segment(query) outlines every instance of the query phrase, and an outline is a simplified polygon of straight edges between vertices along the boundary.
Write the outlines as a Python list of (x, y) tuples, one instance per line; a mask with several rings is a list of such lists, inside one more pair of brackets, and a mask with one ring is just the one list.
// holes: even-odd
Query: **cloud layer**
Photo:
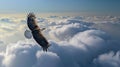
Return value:
[[(28, 42), (20, 41), (15, 44), (12, 44), (8, 45), (5, 52), (0, 53), (0, 63), (2, 66), (0, 67), (22, 67), (20, 66), (25, 67), (46, 67), (50, 66), (55, 67), (67, 67), (65, 66), (74, 67), (84, 67), (88, 66), (91, 67), (99, 65), (99, 66), (103, 65), (105, 65), (101, 67), (109, 66), (114, 66), (116, 67), (120, 64), (119, 63), (114, 65), (114, 64), (111, 65), (111, 64), (112, 63), (118, 63), (117, 62), (120, 58), (118, 56), (119, 56), (119, 52), (115, 54), (117, 55), (117, 60), (112, 62), (111, 61), (112, 58), (114, 60), (116, 56), (114, 57), (109, 56), (109, 54), (104, 54), (105, 53), (116, 50), (112, 46), (114, 45), (110, 43), (112, 40), (110, 40), (108, 35), (104, 32), (97, 30), (88, 30), (81, 33), (76, 34), (73, 38), (68, 41), (54, 42), (56, 41), (49, 41), (52, 45), (48, 50), (50, 51), (46, 52), (43, 52), (39, 46), (37, 44)], [(105, 63), (107, 63), (107, 62), (111, 62), (107, 64), (106, 66)], [(107, 56), (108, 55), (108, 58), (103, 58)], [(107, 60), (103, 62), (102, 62), (103, 60)], [(117, 45), (118, 48), (120, 45)]]
[[(92, 27), (97, 22), (92, 22), (93, 20), (93, 17), (66, 17), (52, 16), (45, 19), (43, 18), (38, 18), (40, 27), (44, 27), (48, 28), (44, 31), (43, 32), (45, 36), (49, 39), (49, 42), (51, 45), (47, 52), (43, 52), (40, 46), (31, 39), (32, 40), (25, 40), (19, 41), (24, 38), (18, 39), (17, 38), (18, 38), (22, 36), (21, 34), (25, 35), (24, 34), (24, 29), (28, 29), (23, 25), (25, 25), (25, 21), (19, 21), (22, 23), (18, 23), (14, 24), (14, 23), (15, 22), (11, 23), (12, 20), (8, 21), (4, 20), (4, 22), (9, 22), (5, 24), (10, 25), (8, 26), (4, 26), (3, 24), (0, 30), (5, 33), (8, 33), (11, 31), (11, 35), (9, 35), (9, 37), (12, 37), (12, 41), (16, 39), (16, 42), (15, 43), (9, 42), (7, 44), (5, 50), (0, 52), (0, 67), (120, 67), (120, 47), (120, 42), (112, 38), (111, 37), (109, 34), (103, 31), (96, 29)], [(3, 39), (7, 39), (8, 38), (8, 34), (4, 34), (4, 35), (0, 37), (2, 40), (0, 40), (0, 45), (5, 43), (5, 40)], [(101, 20), (101, 18), (99, 17), (94, 17), (94, 19)], [(92, 21), (89, 21), (88, 23), (87, 19), (91, 19)], [(113, 16), (108, 18), (112, 18), (113, 20)], [(17, 32), (19, 31), (23, 33), (21, 33)], [(8, 29), (3, 29), (6, 28)]]

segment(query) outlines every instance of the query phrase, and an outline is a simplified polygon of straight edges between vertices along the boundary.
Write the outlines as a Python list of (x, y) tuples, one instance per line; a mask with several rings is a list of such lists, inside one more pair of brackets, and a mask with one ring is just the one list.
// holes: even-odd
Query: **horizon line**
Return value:
[[(34, 13), (39, 16), (39, 15), (44, 16), (120, 16), (120, 14), (116, 14), (115, 12), (115, 14), (109, 13), (104, 14), (92, 12), (87, 13), (89, 12), (66, 12), (62, 13), (58, 12), (52, 13), (54, 12), (42, 12), (44, 13), (38, 12), (32, 12)], [(26, 15), (30, 13), (31, 12), (24, 12), (26, 13), (20, 12), (16, 13), (18, 12), (10, 13), (1, 13), (0, 11), (0, 16), (5, 15), (12, 15), (10, 16), (15, 15), (22, 15), (20, 16), (25, 15)]]

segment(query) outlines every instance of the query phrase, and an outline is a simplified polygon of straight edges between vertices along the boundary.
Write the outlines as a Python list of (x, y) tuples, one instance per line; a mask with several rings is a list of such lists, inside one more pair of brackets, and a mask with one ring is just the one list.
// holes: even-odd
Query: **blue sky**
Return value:
[(118, 15), (119, 14), (120, 16), (120, 6), (119, 8), (120, 4), (120, 0), (0, 0), (0, 13), (23, 13), (30, 12), (45, 13), (68, 13), (66, 12), (73, 13), (86, 13), (90, 14), (88, 13), (97, 14), (103, 14), (103, 15), (107, 13), (108, 14)]

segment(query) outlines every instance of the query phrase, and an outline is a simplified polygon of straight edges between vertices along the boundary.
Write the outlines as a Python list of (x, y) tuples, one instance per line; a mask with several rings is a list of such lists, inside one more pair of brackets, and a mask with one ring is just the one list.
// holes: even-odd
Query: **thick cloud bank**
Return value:
[[(107, 33), (103, 31), (93, 28), (92, 27), (93, 23), (94, 25), (93, 21), (92, 23), (93, 19), (99, 20), (99, 17), (86, 17), (88, 18), (82, 17), (61, 17), (51, 16), (48, 21), (48, 17), (47, 19), (42, 18), (38, 18), (40, 27), (46, 27), (48, 28), (44, 31), (43, 32), (45, 36), (49, 36), (52, 38), (49, 38), (49, 42), (51, 45), (47, 52), (43, 52), (40, 46), (37, 44), (31, 41), (34, 41), (32, 40), (25, 40), (19, 41), (21, 39), (17, 39), (15, 38), (17, 37), (20, 38), (21, 36), (18, 37), (21, 33), (17, 32), (20, 31), (24, 32), (22, 31), (26, 28), (22, 26), (26, 23), (17, 23), (17, 27), (15, 23), (5, 23), (8, 25), (4, 26), (3, 24), (0, 30), (1, 31), (3, 31), (4, 28), (11, 29), (15, 34), (13, 34), (10, 38), (13, 38), (13, 40), (17, 40), (17, 42), (13, 43), (10, 43), (5, 46), (7, 46), (5, 50), (0, 52), (0, 67), (120, 67), (120, 42), (111, 38), (111, 36)], [(57, 21), (51, 21), (50, 18), (54, 19), (55, 18), (59, 18), (63, 20)], [(2, 37), (1, 35), (1, 39), (5, 38), (5, 36), (8, 38), (8, 35), (6, 34), (5, 33)], [(0, 41), (0, 45), (4, 43), (6, 41), (2, 40)], [(9, 32), (11, 32), (5, 29), (5, 32), (3, 33)], [(8, 20), (7, 20), (3, 20), (1, 21), (8, 22)], [(58, 42), (54, 39), (58, 39), (59, 40)], [(87, 20), (92, 20), (88, 22)], [(15, 32), (14, 30), (19, 30), (17, 31)], [(12, 37), (13, 35), (14, 35), (14, 37)], [(9, 25), (11, 26), (6, 26)], [(16, 34), (17, 36), (15, 37)]]
[[(117, 52), (114, 56), (114, 53), (110, 54), (103, 54), (105, 53), (116, 50), (117, 49), (114, 49), (113, 45), (117, 47), (119, 47), (120, 45), (111, 44), (112, 41), (106, 33), (98, 30), (86, 30), (88, 31), (81, 32), (77, 34), (72, 38), (68, 41), (63, 41), (59, 42), (49, 41), (52, 45), (49, 49), (49, 51), (47, 52), (43, 52), (40, 47), (36, 44), (28, 42), (20, 41), (15, 44), (12, 44), (8, 45), (5, 52), (1, 52), (0, 55), (0, 67), (50, 67), (85, 67), (105, 67), (107, 66), (112, 67), (119, 67), (120, 63), (119, 52)], [(119, 48), (118, 49), (119, 51)]]

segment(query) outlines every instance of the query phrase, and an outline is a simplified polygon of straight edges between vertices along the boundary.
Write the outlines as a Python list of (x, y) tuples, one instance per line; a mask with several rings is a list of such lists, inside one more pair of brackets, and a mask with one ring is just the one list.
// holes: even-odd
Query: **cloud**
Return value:
[(92, 22), (96, 24), (102, 23), (106, 23), (119, 24), (120, 20), (119, 22), (120, 17), (114, 16), (91, 16), (87, 17), (83, 17), (83, 19), (81, 20), (88, 22)]
[(116, 52), (117, 53), (113, 52), (112, 52), (100, 55), (97, 59), (94, 60), (95, 66), (98, 67), (119, 67), (120, 65), (120, 51)]
[(7, 18), (3, 18), (1, 19), (0, 20), (0, 21), (5, 22), (11, 22), (11, 19)]
[(43, 22), (48, 21), (44, 18), (37, 18), (38, 23), (39, 22)]
[[(117, 47), (120, 45), (116, 46), (115, 45), (108, 42), (112, 42), (111, 41), (108, 35), (104, 32), (97, 30), (88, 30), (77, 34), (68, 41), (63, 41), (57, 42), (50, 40), (52, 41), (48, 41), (53, 45), (48, 49), (48, 52), (43, 52), (41, 48), (36, 44), (31, 42), (25, 41), (20, 41), (14, 44), (11, 44), (7, 46), (6, 51), (1, 53), (3, 55), (0, 55), (0, 62), (3, 67), (36, 67), (46, 67), (50, 66), (55, 67), (88, 67), (88, 66), (91, 67), (96, 65), (94, 59), (98, 57), (99, 55), (101, 58), (101, 54), (103, 54), (112, 50), (112, 51), (115, 50), (110, 48), (112, 48), (111, 45)], [(99, 58), (95, 61), (98, 62), (99, 62)]]
[(36, 55), (37, 57), (37, 63), (32, 67), (49, 67), (47, 66), (54, 67), (59, 67), (60, 59), (58, 55), (57, 57), (57, 54), (52, 52), (48, 52), (46, 53), (42, 51), (38, 51)]
[(58, 18), (60, 16), (51, 16), (48, 18)]
[(0, 55), (0, 67), (2, 67), (2, 62), (4, 58), (3, 54), (1, 52)]
[(0, 44), (3, 44), (4, 42), (0, 40)]
[(35, 63), (36, 59), (36, 56), (35, 56), (37, 49), (38, 51), (38, 46), (32, 45), (33, 44), (28, 44), (20, 42), (17, 42), (19, 43), (9, 45), (8, 47), (7, 45), (6, 52), (4, 54), (4, 59), (2, 63), (3, 63), (3, 66), (8, 67), (22, 67), (20, 66), (25, 67), (33, 67), (31, 66)]
[(4, 49), (5, 50), (6, 45), (5, 45), (4, 41), (0, 40), (0, 51), (1, 53)]
[(41, 50), (38, 45), (32, 43), (28, 43), (24, 42), (20, 41), (22, 42), (19, 42), (15, 44), (8, 45), (6, 49), (6, 52), (4, 52), (0, 53), (0, 63), (1, 67), (40, 67), (38, 66), (45, 67), (51, 66), (53, 67), (57, 67), (57, 65), (58, 65), (60, 61), (59, 56), (57, 56), (57, 54), (50, 52), (46, 52), (46, 53)]
[(57, 26), (56, 23), (51, 23), (51, 24), (56, 26), (52, 26), (50, 30), (52, 31), (49, 32), (50, 36), (51, 36), (57, 39), (62, 40), (66, 40), (64, 39), (68, 40), (69, 39), (79, 32), (83, 32), (83, 31), (91, 29), (90, 27), (92, 24), (91, 23), (87, 23), (82, 21), (72, 20), (67, 20), (67, 21), (59, 23)]
[[(4, 22), (2, 22), (0, 21), (0, 39), (2, 39), (3, 41), (5, 41), (5, 44), (7, 42), (8, 43), (8, 41), (11, 41), (9, 42), (10, 43), (10, 42), (15, 42), (15, 40), (17, 40), (16, 42), (21, 39), (20, 38), (22, 38), (23, 39), (24, 36), (22, 32), (24, 31), (25, 28), (25, 24), (23, 24), (23, 22), (21, 20), (24, 20), (20, 18), (12, 18), (12, 17), (7, 18), (6, 16), (7, 20), (9, 20), (9, 21), (6, 21), (4, 20)], [(3, 18), (1, 20), (6, 18)], [(5, 24), (4, 22), (6, 22)], [(13, 39), (11, 39), (12, 37)], [(18, 37), (21, 36), (21, 37)], [(19, 39), (17, 40), (17, 39)], [(17, 21), (18, 21), (18, 22)]]
[[(70, 38), (69, 43), (64, 42), (60, 43), (59, 44), (60, 45), (53, 45), (50, 47), (52, 51), (53, 52), (57, 53), (61, 58), (61, 59), (65, 59), (61, 62), (64, 62), (64, 64), (68, 64), (63, 67), (69, 66), (70, 67), (74, 67), (76, 65), (79, 67), (89, 67), (87, 66), (91, 67), (93, 66), (92, 61), (93, 63), (93, 59), (102, 54), (110, 51), (113, 50), (115, 51), (116, 49), (119, 50), (120, 50), (120, 49), (115, 47), (118, 46), (116, 47), (120, 46), (119, 44), (113, 45), (112, 41), (109, 36), (109, 34), (108, 36), (105, 32), (97, 30), (86, 30), (88, 31), (81, 32), (77, 34), (71, 39)], [(57, 44), (57, 43), (52, 42), (54, 43), (52, 44)], [(65, 62), (68, 61), (69, 58), (69, 62)]]
[[(77, 23), (73, 23), (75, 24), (71, 24), (59, 26), (54, 27), (53, 30), (48, 33), (51, 34), (52, 38), (53, 36), (56, 37), (61, 40), (69, 39), (77, 33), (81, 31), (83, 31), (87, 29), (88, 29), (88, 28), (81, 25)], [(55, 29), (54, 30), (54, 28), (55, 28)]]

